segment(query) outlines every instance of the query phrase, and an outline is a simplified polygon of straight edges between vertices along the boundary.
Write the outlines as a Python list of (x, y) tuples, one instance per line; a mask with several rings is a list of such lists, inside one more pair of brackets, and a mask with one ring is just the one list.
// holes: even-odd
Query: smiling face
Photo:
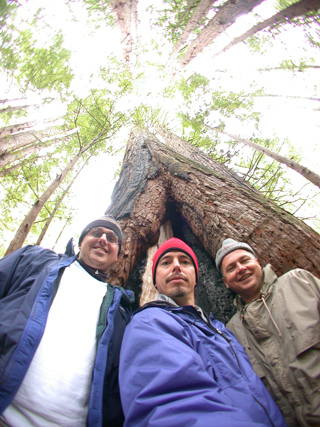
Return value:
[[(101, 234), (100, 238), (92, 236), (89, 232), (83, 239), (80, 246), (80, 250), (79, 259), (83, 261), (87, 265), (91, 267), (99, 270), (105, 273), (109, 270), (110, 266), (117, 260), (118, 248), (118, 243), (110, 243), (106, 238), (105, 234)], [(106, 233), (113, 233), (113, 231), (107, 228), (99, 227)]]
[(172, 298), (179, 306), (186, 305), (195, 305), (194, 296), (194, 289), (196, 285), (196, 276), (194, 264), (189, 256), (182, 252), (176, 251), (171, 251), (162, 256), (159, 261), (156, 269), (155, 286), (159, 292)]
[(241, 249), (232, 252), (225, 256), (222, 262), (221, 267), (224, 282), (228, 288), (239, 294), (245, 303), (249, 303), (255, 299), (260, 297), (261, 290), (263, 283), (263, 273), (259, 262), (251, 252)]

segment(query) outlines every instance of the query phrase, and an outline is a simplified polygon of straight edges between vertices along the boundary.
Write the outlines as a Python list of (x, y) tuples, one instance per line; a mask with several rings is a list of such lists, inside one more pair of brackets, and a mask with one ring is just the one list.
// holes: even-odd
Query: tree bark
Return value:
[(180, 59), (179, 62), (182, 67), (186, 66), (194, 58), (206, 47), (213, 42), (215, 38), (223, 32), (236, 21), (238, 17), (251, 11), (256, 6), (264, 0), (228, 0), (215, 15), (192, 43)]
[(210, 128), (218, 133), (219, 133), (235, 140), (253, 148), (253, 149), (265, 154), (280, 163), (284, 164), (295, 171), (301, 175), (309, 181), (320, 188), (320, 176), (309, 169), (301, 165), (295, 161), (282, 156), (275, 152), (267, 148), (248, 140), (238, 137), (226, 132), (222, 131), (217, 128)]
[(264, 21), (259, 23), (246, 32), (240, 36), (236, 38), (224, 48), (213, 56), (217, 56), (239, 43), (254, 35), (260, 31), (268, 27), (275, 26), (281, 24), (286, 21), (289, 21), (299, 16), (304, 15), (310, 12), (319, 10), (320, 5), (320, 0), (302, 0), (289, 6), (286, 9), (282, 10), (270, 18)]

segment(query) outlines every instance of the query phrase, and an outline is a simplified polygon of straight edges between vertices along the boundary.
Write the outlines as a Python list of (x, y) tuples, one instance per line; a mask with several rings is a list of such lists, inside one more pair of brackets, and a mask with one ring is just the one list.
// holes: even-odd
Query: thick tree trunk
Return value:
[(304, 15), (310, 12), (317, 11), (320, 7), (320, 0), (302, 0), (289, 6), (286, 9), (282, 10), (270, 18), (264, 21), (259, 23), (246, 32), (240, 36), (236, 38), (224, 48), (213, 56), (216, 56), (228, 50), (232, 47), (241, 42), (254, 35), (260, 31), (266, 28), (284, 23), (286, 21), (290, 21), (296, 17)]
[(223, 32), (236, 21), (238, 17), (251, 11), (256, 6), (264, 0), (228, 0), (210, 21), (197, 37), (190, 45), (179, 61), (180, 65), (184, 67), (202, 51), (206, 47), (213, 42), (215, 38)]
[[(173, 50), (171, 55), (174, 55), (182, 48), (189, 37), (197, 27), (199, 23), (207, 14), (211, 7), (217, 0), (201, 0), (196, 7), (192, 15), (181, 34)], [(190, 7), (186, 10), (189, 11)]]
[(195, 239), (198, 248), (203, 248), (206, 255), (210, 257), (212, 266), (216, 252), (225, 238), (229, 237), (246, 242), (253, 247), (263, 265), (270, 262), (279, 274), (297, 267), (305, 268), (320, 277), (320, 236), (305, 224), (275, 205), (250, 186), (245, 184), (226, 168), (208, 157), (194, 147), (174, 135), (163, 130), (161, 135), (173, 147), (175, 151), (161, 143), (148, 132), (139, 134), (132, 133), (127, 149), (122, 170), (112, 196), (112, 203), (108, 211), (120, 220), (124, 231), (123, 249), (120, 260), (110, 273), (110, 279), (114, 284), (125, 285), (131, 272), (144, 257), (148, 249), (158, 242), (160, 226), (169, 219), (173, 221), (173, 229), (182, 232), (179, 228), (189, 227)]
[(248, 140), (246, 140), (228, 133), (220, 130), (217, 128), (213, 128), (211, 129), (223, 135), (227, 136), (252, 148), (264, 154), (280, 163), (284, 164), (296, 172), (300, 174), (309, 181), (320, 188), (320, 176), (307, 168), (292, 160), (280, 155), (277, 153), (267, 148)]

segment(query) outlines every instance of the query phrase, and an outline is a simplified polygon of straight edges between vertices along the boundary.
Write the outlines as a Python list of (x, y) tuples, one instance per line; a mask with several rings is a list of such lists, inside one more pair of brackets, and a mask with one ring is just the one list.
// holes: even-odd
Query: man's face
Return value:
[(259, 262), (251, 252), (241, 249), (232, 252), (225, 256), (222, 262), (221, 267), (224, 282), (228, 288), (239, 294), (245, 303), (248, 303), (259, 297), (263, 283), (263, 273)]
[(196, 277), (195, 268), (190, 257), (184, 253), (179, 251), (170, 251), (161, 257), (157, 266), (155, 279), (156, 283), (155, 286), (159, 292), (170, 297), (179, 305), (194, 305), (194, 289), (196, 285)]
[[(99, 270), (105, 273), (109, 270), (110, 266), (117, 260), (118, 250), (118, 243), (111, 243), (106, 239), (106, 235), (104, 233), (99, 237), (95, 237), (90, 234), (91, 229), (83, 239), (80, 246), (80, 251), (79, 258), (86, 264), (91, 267)], [(107, 234), (115, 234), (112, 230), (102, 227), (98, 227), (93, 230), (100, 230)]]

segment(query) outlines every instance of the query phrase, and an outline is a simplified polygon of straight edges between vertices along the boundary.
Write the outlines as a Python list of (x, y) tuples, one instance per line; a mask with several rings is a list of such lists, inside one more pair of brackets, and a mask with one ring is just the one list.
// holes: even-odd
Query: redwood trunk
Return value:
[[(108, 211), (120, 220), (124, 232), (123, 249), (119, 260), (110, 273), (109, 279), (112, 283), (133, 288), (139, 301), (142, 290), (141, 284), (147, 250), (158, 242), (161, 226), (168, 220), (172, 221), (174, 234), (185, 239), (194, 249), (200, 261), (200, 282), (197, 288), (198, 300), (206, 309), (219, 312), (217, 317), (225, 321), (232, 315), (232, 302), (215, 269), (214, 258), (224, 239), (229, 237), (246, 242), (252, 246), (263, 266), (270, 262), (279, 274), (298, 267), (306, 269), (320, 277), (320, 236), (304, 223), (278, 207), (247, 184), (238, 179), (236, 175), (183, 140), (163, 130), (162, 135), (174, 150), (160, 142), (149, 133), (132, 133), (127, 149), (122, 170), (112, 196), (112, 203)], [(206, 274), (201, 273), (203, 267)]]

